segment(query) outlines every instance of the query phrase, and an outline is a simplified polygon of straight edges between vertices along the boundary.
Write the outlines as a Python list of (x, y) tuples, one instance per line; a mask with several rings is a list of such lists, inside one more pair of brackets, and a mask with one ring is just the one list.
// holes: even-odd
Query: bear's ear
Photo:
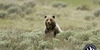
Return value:
[(43, 17), (46, 18), (48, 16)]
[(54, 18), (55, 20), (55, 16), (51, 16)]

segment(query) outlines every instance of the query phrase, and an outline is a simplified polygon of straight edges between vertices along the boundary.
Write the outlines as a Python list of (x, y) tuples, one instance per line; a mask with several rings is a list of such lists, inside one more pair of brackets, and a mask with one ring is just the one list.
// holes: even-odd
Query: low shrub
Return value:
[(80, 44), (82, 45), (75, 46), (75, 50), (84, 50), (82, 49), (86, 46), (84, 44)]
[(89, 38), (92, 42), (93, 41), (94, 44), (100, 44), (100, 36), (99, 38), (100, 35), (96, 35), (98, 36), (93, 36)]
[(75, 34), (74, 37), (79, 40), (82, 41), (88, 41), (92, 34), (91, 32), (82, 32)]
[(64, 33), (64, 37), (67, 41), (68, 39), (74, 32), (69, 32), (71, 31)]
[(88, 21), (93, 20), (96, 18), (93, 16), (88, 15), (83, 18)]
[(96, 9), (98, 10), (95, 10), (93, 14), (95, 14), (93, 15), (97, 17), (100, 16), (100, 9)]
[(100, 4), (100, 0), (93, 0), (93, 3), (96, 4)]
[[(5, 40), (4, 41), (0, 41), (0, 49), (7, 49), (5, 50), (10, 49), (10, 43), (12, 42)], [(12, 47), (12, 49), (13, 49), (13, 48)]]
[[(71, 50), (70, 49), (78, 50), (82, 50), (85, 46), (85, 44), (91, 43), (96, 44), (96, 45), (98, 49), (100, 48), (99, 43), (100, 45), (100, 33), (99, 35), (100, 30), (99, 29), (95, 30), (84, 31), (80, 31), (76, 30), (78, 31), (74, 30), (76, 31), (68, 30), (67, 31), (57, 34), (57, 37), (55, 38), (53, 38), (45, 40), (44, 40), (43, 36), (44, 38), (44, 32), (43, 34), (42, 29), (34, 30), (30, 32), (28, 32), (23, 30), (11, 28), (9, 29), (3, 29), (5, 30), (1, 29), (3, 30), (0, 29), (0, 49), (2, 50), (6, 49), (7, 50), (50, 50), (59, 49), (64, 50), (65, 47), (65, 50), (67, 49)], [(63, 39), (65, 40), (62, 40)]]
[(96, 22), (92, 22), (92, 26), (95, 27), (97, 26), (97, 23)]
[(27, 5), (21, 4), (23, 5), (19, 5), (19, 6), (23, 12), (24, 11), (27, 9)]
[(8, 2), (9, 3), (4, 2), (0, 2), (0, 9), (7, 10), (9, 8), (13, 6), (17, 6), (17, 4)]
[(22, 49), (20, 50), (24, 50), (26, 49), (31, 45), (29, 44), (33, 44), (31, 39), (27, 39), (25, 40), (21, 39), (23, 40), (21, 41), (16, 49), (18, 50)]
[(9, 14), (14, 13), (20, 13), (22, 11), (19, 7), (15, 6), (14, 7), (10, 7), (8, 10), (8, 12)]
[(5, 11), (0, 11), (0, 18), (4, 18), (3, 19), (7, 17), (8, 13)]
[(26, 38), (27, 40), (27, 38), (32, 40), (34, 43), (35, 40), (39, 40), (39, 37), (36, 33), (35, 35), (33, 31), (33, 34), (31, 33), (28, 34), (26, 33), (21, 34), (21, 36), (25, 39)]
[(86, 25), (86, 29), (88, 30), (92, 29), (92, 26), (90, 25)]
[(10, 16), (7, 18), (13, 19), (17, 19), (21, 17), (15, 13), (13, 13), (8, 15)]
[(6, 10), (10, 8), (10, 7), (17, 6), (17, 4), (11, 3), (4, 3), (3, 9), (4, 8)]
[(81, 44), (83, 42), (81, 41), (76, 38), (72, 36), (71, 35), (68, 39), (68, 42), (74, 45)]
[(33, 12), (32, 9), (33, 8), (27, 8), (25, 12), (27, 13), (25, 14), (31, 14)]
[(54, 2), (52, 5), (53, 7), (58, 8), (64, 8), (68, 6), (66, 3), (62, 2)]
[(0, 2), (0, 10), (3, 9), (3, 4), (4, 3)]
[(25, 11), (24, 13), (21, 8), (18, 6), (12, 6), (14, 7), (10, 7), (8, 10), (9, 15), (10, 14), (14, 14), (13, 13), (18, 15), (22, 17), (25, 15)]
[(45, 50), (46, 49), (53, 49), (53, 47), (52, 43), (51, 43), (47, 41), (39, 41), (39, 47), (37, 48)]
[(90, 10), (89, 6), (87, 5), (82, 5), (80, 6), (79, 6), (75, 9), (78, 10)]
[(100, 30), (94, 30), (91, 32), (95, 35), (99, 35), (100, 31)]
[(34, 45), (30, 46), (25, 50), (35, 50)]
[(36, 6), (36, 3), (34, 1), (30, 1), (23, 3), (29, 7), (31, 7), (31, 8)]
[(51, 40), (53, 41), (53, 45), (56, 46), (60, 43), (60, 39), (54, 38)]
[(91, 17), (89, 16), (85, 16), (84, 19), (87, 20), (91, 20)]
[(59, 38), (64, 38), (64, 39), (68, 40), (68, 38), (74, 34), (74, 32), (69, 30), (68, 31), (61, 33), (56, 36)]

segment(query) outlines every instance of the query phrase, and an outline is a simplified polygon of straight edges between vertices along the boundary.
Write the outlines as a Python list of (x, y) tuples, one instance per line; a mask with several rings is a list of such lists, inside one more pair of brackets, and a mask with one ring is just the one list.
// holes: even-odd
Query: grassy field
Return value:
[[(13, 0), (0, 0), (0, 50), (83, 50), (86, 44), (94, 44), (97, 48), (97, 50), (100, 50), (100, 3), (99, 5), (98, 1), (94, 3), (93, 0)], [(55, 38), (49, 38), (45, 37), (44, 30), (45, 25), (44, 24), (44, 16), (49, 14), (51, 15), (55, 15), (56, 17), (56, 21), (64, 32), (57, 34), (57, 37)], [(99, 13), (98, 11), (99, 9)]]

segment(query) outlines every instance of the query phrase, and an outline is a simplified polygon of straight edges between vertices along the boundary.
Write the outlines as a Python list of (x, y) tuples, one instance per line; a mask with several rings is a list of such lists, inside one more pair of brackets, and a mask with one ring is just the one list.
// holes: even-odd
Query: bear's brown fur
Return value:
[(62, 32), (62, 31), (59, 26), (56, 22), (55, 20), (55, 16), (47, 15), (49, 16), (45, 16), (45, 27), (46, 25), (45, 30), (45, 34), (48, 35), (52, 35), (53, 37), (57, 36), (55, 35), (59, 33), (61, 32)]

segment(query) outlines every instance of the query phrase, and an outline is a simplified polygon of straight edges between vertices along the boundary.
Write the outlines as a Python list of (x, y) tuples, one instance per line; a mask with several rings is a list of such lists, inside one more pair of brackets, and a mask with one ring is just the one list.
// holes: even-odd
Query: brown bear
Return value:
[(60, 33), (61, 32), (62, 32), (61, 28), (59, 26), (56, 22), (55, 20), (55, 16), (47, 15), (49, 16), (45, 16), (45, 34), (48, 35), (53, 35), (51, 36), (56, 37), (56, 34)]

